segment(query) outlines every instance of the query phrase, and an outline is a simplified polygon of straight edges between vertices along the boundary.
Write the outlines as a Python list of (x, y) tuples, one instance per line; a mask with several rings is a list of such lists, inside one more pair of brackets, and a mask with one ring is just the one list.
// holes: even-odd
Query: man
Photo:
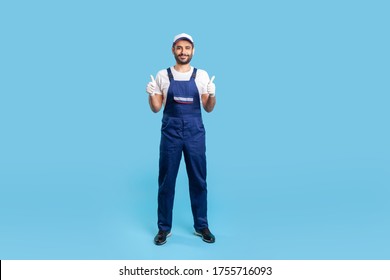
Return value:
[(202, 237), (203, 242), (215, 243), (215, 236), (209, 231), (207, 216), (207, 188), (206, 177), (205, 134), (201, 113), (201, 104), (206, 112), (212, 112), (216, 103), (214, 77), (210, 80), (206, 71), (194, 68), (190, 64), (194, 51), (194, 41), (190, 35), (183, 33), (174, 37), (172, 51), (177, 63), (172, 67), (159, 71), (155, 81), (152, 75), (145, 91), (149, 94), (149, 104), (152, 111), (158, 113), (164, 104), (161, 134), (158, 185), (158, 232), (154, 239), (156, 245), (165, 244), (167, 237), (171, 235), (173, 205), (176, 180), (182, 155), (184, 156), (189, 183), (191, 206), (194, 222), (195, 234)]

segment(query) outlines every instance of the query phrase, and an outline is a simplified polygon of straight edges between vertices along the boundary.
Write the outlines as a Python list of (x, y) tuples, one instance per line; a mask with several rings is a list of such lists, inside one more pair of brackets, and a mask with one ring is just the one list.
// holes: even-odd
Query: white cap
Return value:
[(181, 33), (181, 34), (176, 35), (173, 40), (173, 46), (177, 41), (182, 40), (186, 40), (192, 43), (193, 44), (194, 44), (192, 36), (189, 35), (185, 33)]

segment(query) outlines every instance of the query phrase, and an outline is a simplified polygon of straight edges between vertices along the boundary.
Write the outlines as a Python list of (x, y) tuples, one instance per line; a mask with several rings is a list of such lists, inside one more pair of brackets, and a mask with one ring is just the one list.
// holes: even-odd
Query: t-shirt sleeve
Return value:
[(154, 93), (156, 94), (163, 95), (162, 87), (164, 79), (163, 80), (163, 75), (162, 71), (159, 71), (157, 74), (155, 81), (156, 81), (156, 87)]
[(210, 79), (209, 80), (209, 76), (207, 72), (203, 70), (198, 70), (197, 77), (196, 76), (197, 84), (201, 95), (202, 94), (206, 94), (207, 92), (207, 85)]

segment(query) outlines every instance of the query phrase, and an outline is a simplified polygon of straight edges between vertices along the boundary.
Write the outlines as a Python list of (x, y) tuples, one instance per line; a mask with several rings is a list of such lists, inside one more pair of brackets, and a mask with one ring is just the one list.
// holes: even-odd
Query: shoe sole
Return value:
[(214, 243), (215, 241), (216, 240), (212, 241), (209, 241), (203, 238), (202, 234), (195, 231), (194, 234), (197, 236), (202, 237), (202, 240), (207, 243)]
[[(163, 245), (168, 241), (166, 240), (162, 243), (157, 244), (159, 243), (155, 243), (155, 245), (159, 246)], [(170, 237), (172, 233), (170, 232), (166, 237), (166, 238)]]

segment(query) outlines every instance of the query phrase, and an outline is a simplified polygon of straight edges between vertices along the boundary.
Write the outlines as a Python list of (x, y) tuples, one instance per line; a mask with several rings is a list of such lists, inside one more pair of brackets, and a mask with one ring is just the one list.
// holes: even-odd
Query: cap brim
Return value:
[(193, 43), (193, 41), (186, 37), (181, 37), (177, 39), (172, 43), (175, 44), (179, 41), (181, 40), (185, 40), (191, 43), (192, 45)]

